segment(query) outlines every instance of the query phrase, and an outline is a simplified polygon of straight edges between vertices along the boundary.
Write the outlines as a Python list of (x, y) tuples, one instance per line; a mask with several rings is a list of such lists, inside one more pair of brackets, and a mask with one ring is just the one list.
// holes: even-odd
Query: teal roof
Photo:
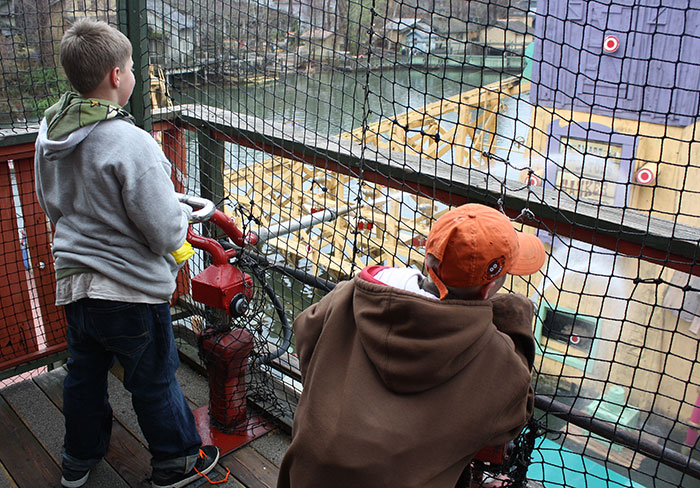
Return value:
[(555, 442), (546, 438), (542, 438), (537, 441), (530, 466), (527, 473), (527, 478), (543, 484), (545, 488), (564, 487), (591, 488), (645, 488), (640, 484), (632, 481), (626, 477), (580, 454), (575, 453)]

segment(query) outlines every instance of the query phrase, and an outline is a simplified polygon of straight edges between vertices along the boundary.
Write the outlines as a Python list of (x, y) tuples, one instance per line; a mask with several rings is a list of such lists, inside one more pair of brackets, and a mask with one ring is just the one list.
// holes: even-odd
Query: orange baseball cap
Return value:
[(493, 208), (479, 204), (466, 204), (449, 211), (439, 218), (431, 228), (425, 247), (426, 254), (431, 254), (441, 261), (436, 272), (429, 268), (428, 273), (440, 291), (440, 299), (444, 299), (448, 293), (447, 286), (458, 288), (465, 288), (483, 285), (506, 274), (527, 275), (537, 272), (544, 263), (546, 255), (543, 244), (537, 236), (516, 231), (508, 217)]

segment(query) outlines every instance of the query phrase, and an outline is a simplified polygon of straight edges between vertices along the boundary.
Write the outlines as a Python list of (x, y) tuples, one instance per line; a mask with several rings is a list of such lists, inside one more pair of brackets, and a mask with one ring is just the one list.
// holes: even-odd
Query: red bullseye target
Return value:
[(635, 177), (638, 183), (645, 185), (649, 185), (653, 182), (655, 177), (654, 173), (651, 169), (647, 168), (642, 168), (636, 173)]
[(604, 52), (611, 53), (617, 51), (620, 45), (619, 39), (616, 36), (610, 35), (605, 37), (603, 45)]

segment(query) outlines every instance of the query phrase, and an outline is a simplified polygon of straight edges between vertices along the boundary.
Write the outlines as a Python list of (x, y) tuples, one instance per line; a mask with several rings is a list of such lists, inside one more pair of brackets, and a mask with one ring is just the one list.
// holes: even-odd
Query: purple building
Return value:
[(700, 110), (700, 10), (691, 6), (692, 0), (538, 0), (537, 5), (536, 30), (533, 59), (531, 102), (535, 105), (568, 109), (667, 125), (686, 126), (694, 122)]

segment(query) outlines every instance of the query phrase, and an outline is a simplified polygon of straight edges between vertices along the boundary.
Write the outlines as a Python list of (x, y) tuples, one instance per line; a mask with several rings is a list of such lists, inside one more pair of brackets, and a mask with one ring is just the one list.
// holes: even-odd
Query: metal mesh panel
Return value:
[[(698, 273), (698, 137), (696, 128), (700, 99), (700, 10), (691, 2), (540, 0), (536, 2), (424, 0), (151, 1), (137, 10), (146, 26), (141, 65), (151, 67), (142, 114), (173, 163), (180, 191), (209, 198), (232, 217), (243, 231), (260, 234), (260, 244), (245, 247), (233, 264), (251, 276), (256, 290), (250, 312), (232, 321), (189, 299), (189, 278), (181, 278), (176, 325), (183, 350), (197, 351), (195, 332), (205, 327), (244, 328), (253, 334), (254, 348), (248, 368), (249, 398), (289, 423), (301, 388), (293, 344), (286, 348), (283, 325), (340, 281), (371, 264), (422, 267), (424, 243), (432, 222), (449, 207), (471, 200), (505, 210), (519, 229), (538, 234), (546, 244), (549, 259), (540, 274), (507, 280), (506, 289), (527, 295), (537, 303), (537, 359), (532, 381), (538, 395), (538, 433), (527, 476), (548, 486), (698, 486), (697, 439), (700, 426), (700, 378), (696, 367), (700, 324)], [(56, 45), (66, 24), (84, 13), (117, 22), (115, 4), (30, 6), (10, 1), (0, 4), (1, 121), (8, 135), (31, 126), (66, 85), (55, 63)], [(22, 218), (4, 241), (3, 255), (20, 270), (21, 259), (12, 241), (21, 239)], [(189, 264), (190, 278), (204, 270), (211, 261), (201, 250)], [(201, 232), (217, 236), (216, 229), (201, 226)]]

